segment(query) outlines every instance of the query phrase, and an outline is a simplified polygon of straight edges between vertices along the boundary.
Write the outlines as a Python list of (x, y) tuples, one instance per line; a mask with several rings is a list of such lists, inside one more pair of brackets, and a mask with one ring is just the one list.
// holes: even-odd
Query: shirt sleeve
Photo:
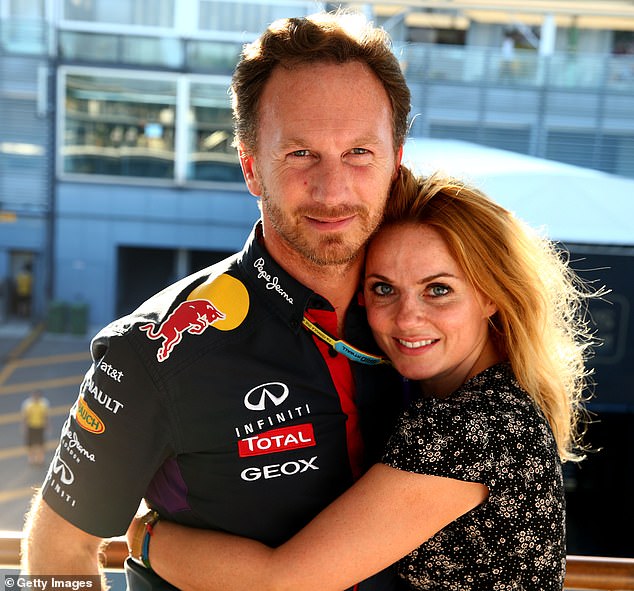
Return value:
[(60, 442), (52, 461), (43, 486), (43, 497), (50, 507), (74, 525), (90, 534), (103, 538), (119, 535), (125, 532), (154, 474), (166, 458), (173, 453), (171, 442), (169, 416), (164, 404), (162, 394), (125, 335), (103, 332), (93, 341), (93, 363), (80, 386), (79, 395), (62, 429)]
[(484, 408), (472, 403), (427, 399), (414, 402), (402, 414), (388, 443), (382, 460), (384, 464), (399, 469), (417, 473), (451, 478), (488, 485), (493, 467), (495, 417)]

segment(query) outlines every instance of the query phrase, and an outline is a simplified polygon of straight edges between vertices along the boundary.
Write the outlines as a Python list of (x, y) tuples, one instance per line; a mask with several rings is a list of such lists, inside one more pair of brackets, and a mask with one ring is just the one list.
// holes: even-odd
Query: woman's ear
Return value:
[(490, 299), (485, 296), (483, 309), (485, 314), (485, 318), (491, 318), (498, 310), (497, 304)]

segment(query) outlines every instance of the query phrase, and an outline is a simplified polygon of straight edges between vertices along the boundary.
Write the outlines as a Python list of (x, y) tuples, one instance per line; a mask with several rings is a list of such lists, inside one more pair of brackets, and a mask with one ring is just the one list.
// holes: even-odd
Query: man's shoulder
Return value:
[[(94, 338), (91, 347), (94, 359), (99, 359), (106, 349), (116, 346), (132, 348), (144, 358), (150, 353), (160, 363), (170, 358), (177, 348), (181, 351), (196, 349), (204, 340), (190, 338), (205, 333), (205, 343), (222, 338), (223, 334), (240, 326), (245, 319), (252, 303), (247, 283), (244, 279), (238, 255), (234, 255), (178, 281), (152, 296), (131, 313), (114, 321), (102, 329)], [(220, 330), (206, 330), (213, 326)]]

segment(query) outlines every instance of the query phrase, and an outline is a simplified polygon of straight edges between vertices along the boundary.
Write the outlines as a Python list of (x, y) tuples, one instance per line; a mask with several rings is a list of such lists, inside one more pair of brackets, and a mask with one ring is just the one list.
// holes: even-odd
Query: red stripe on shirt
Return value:
[[(337, 354), (333, 357), (330, 353), (331, 347), (313, 334), (313, 338), (325, 361), (338, 394), (343, 412), (347, 415), (346, 428), (348, 454), (353, 476), (356, 480), (362, 475), (363, 456), (363, 444), (360, 428), (358, 410), (355, 400), (355, 388), (350, 362), (344, 355)], [(319, 310), (311, 309), (307, 317), (316, 324), (332, 335), (337, 335), (337, 317), (335, 311)]]

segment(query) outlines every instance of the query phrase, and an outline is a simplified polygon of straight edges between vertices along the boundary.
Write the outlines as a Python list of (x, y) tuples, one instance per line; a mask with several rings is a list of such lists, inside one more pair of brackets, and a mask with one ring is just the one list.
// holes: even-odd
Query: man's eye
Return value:
[(297, 150), (290, 153), (290, 156), (300, 158), (308, 156), (310, 154), (309, 150)]
[(361, 155), (369, 153), (369, 150), (362, 148), (354, 148), (349, 152), (356, 155)]

